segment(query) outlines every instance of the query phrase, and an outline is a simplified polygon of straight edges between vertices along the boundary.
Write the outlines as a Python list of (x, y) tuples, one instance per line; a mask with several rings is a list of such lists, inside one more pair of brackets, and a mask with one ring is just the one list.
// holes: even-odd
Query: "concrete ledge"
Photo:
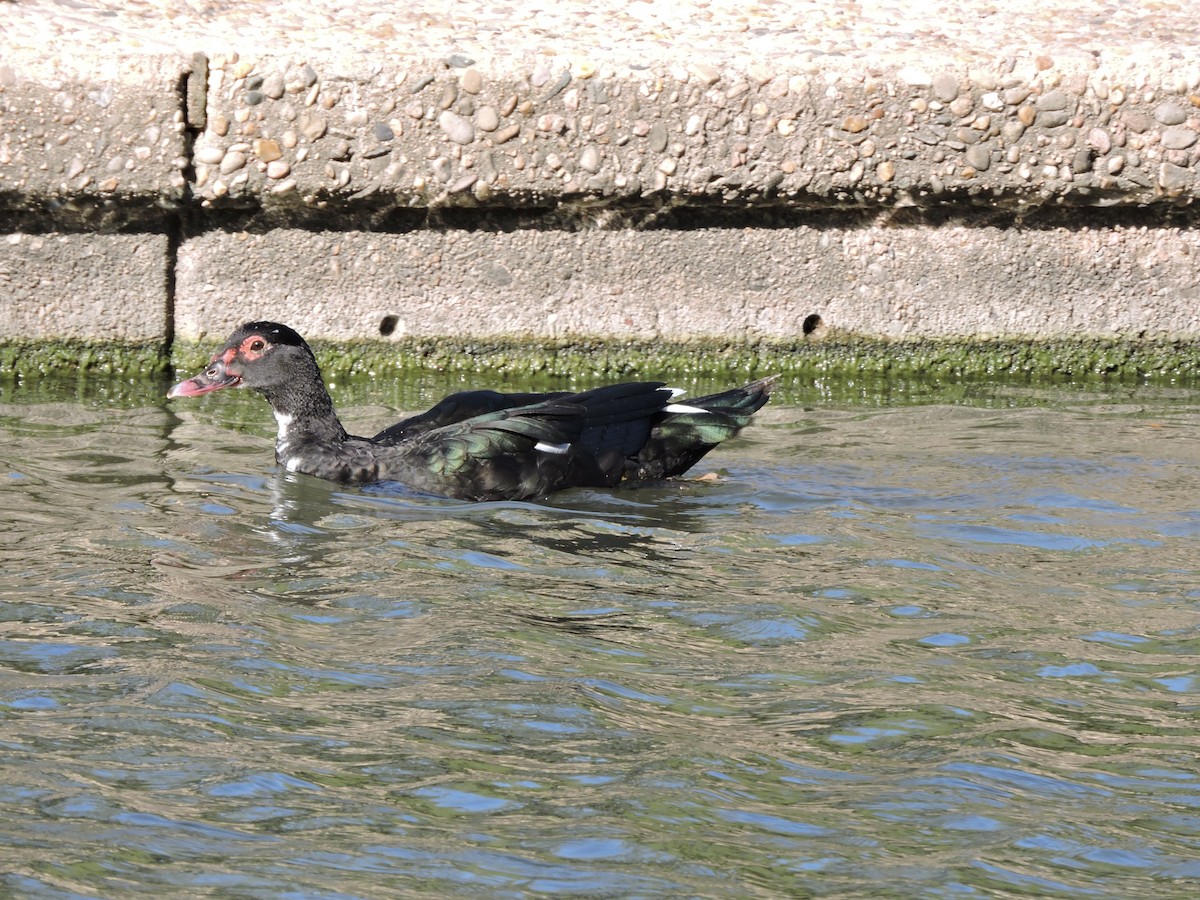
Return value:
[(173, 234), (189, 193), (185, 172), (190, 167), (190, 139), (187, 135), (181, 98), (191, 68), (175, 55), (100, 59), (16, 50), (2, 54), (0, 75), (0, 342), (81, 341), (107, 346), (150, 344), (165, 348), (172, 331), (170, 297), (173, 274)]
[(169, 307), (164, 302), (171, 274), (169, 237), (161, 234), (25, 233), (15, 232), (0, 236), (0, 340), (65, 340), (136, 344), (150, 342), (164, 348), (172, 327)]
[(196, 190), (205, 205), (335, 204), (369, 195), (385, 196), (398, 207), (503, 206), (542, 208), (558, 204), (617, 204), (664, 193), (674, 202), (704, 206), (772, 202), (815, 207), (959, 204), (997, 206), (1190, 203), (1200, 192), (1200, 110), (1190, 99), (1200, 86), (1190, 80), (1134, 88), (1105, 71), (1038, 71), (1035, 60), (998, 62), (988, 69), (889, 67), (853, 72), (811, 65), (800, 71), (693, 65), (595, 69), (513, 61), (498, 72), (482, 72), (466, 59), (348, 69), (322, 59), (240, 58), (210, 61), (207, 127), (196, 143)]
[(365, 0), (349, 16), (343, 3), (228, 4), (198, 12), (183, 0), (98, 0), (68, 7), (52, 0), (7, 3), (0, 58), (0, 342), (63, 339), (168, 342), (216, 337), (247, 317), (272, 316), (325, 339), (672, 342), (833, 344), (843, 340), (1190, 339), (1200, 337), (1197, 224), (1200, 170), (1200, 34), (1186, 5), (1139, 6), (1104, 0), (1085, 9), (1062, 0), (1002, 4), (967, 0), (903, 14), (886, 5), (701, 2), (630, 4), (601, 0), (492, 4), (463, 0), (445, 13)]
[(110, 231), (162, 220), (164, 211), (180, 209), (188, 194), (185, 172), (190, 168), (190, 140), (186, 133), (184, 92), (191, 65), (174, 56), (88, 58), (48, 55), (43, 52), (10, 51), (0, 61), (0, 209), (8, 217), (88, 230)]
[(684, 230), (564, 232), (560, 230), (470, 231), (425, 229), (401, 234), (274, 229), (261, 233), (212, 231), (184, 241), (179, 252), (175, 311), (177, 336), (183, 340), (218, 339), (247, 319), (270, 317), (301, 323), (313, 337), (342, 340), (366, 337), (577, 338), (683, 341), (699, 336), (737, 342), (859, 335), (887, 338), (1051, 337), (1061, 335), (1169, 337), (1200, 334), (1200, 232), (1182, 228), (1031, 229), (960, 225), (895, 227), (868, 224), (839, 228), (804, 225), (776, 228), (708, 228)]

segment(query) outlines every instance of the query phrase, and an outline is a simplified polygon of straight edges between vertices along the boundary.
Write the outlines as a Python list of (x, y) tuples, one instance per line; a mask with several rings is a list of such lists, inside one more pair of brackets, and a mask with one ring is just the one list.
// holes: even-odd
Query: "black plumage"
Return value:
[(279, 427), (275, 458), (289, 470), (341, 482), (397, 481), (419, 491), (470, 500), (534, 499), (565, 488), (583, 486), (604, 487), (681, 475), (720, 442), (736, 434), (767, 401), (775, 379), (763, 379), (739, 388), (677, 404), (674, 391), (659, 382), (633, 382), (606, 386), (583, 392), (513, 393), (470, 391), (452, 394), (426, 412), (394, 424), (369, 439), (348, 434), (338, 419), (311, 350), (297, 332), (276, 322), (251, 322), (236, 330), (202, 373), (172, 387), (168, 397), (196, 396), (226, 387), (245, 386), (261, 392), (273, 408)]

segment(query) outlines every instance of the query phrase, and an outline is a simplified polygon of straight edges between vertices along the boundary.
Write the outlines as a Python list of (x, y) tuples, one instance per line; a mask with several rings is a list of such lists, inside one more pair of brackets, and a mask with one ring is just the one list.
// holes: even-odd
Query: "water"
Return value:
[[(538, 504), (466, 504), (328, 484), (274, 470), (268, 408), (247, 391), (167, 405), (160, 383), (8, 386), (0, 394), (0, 554), (0, 894), (40, 898), (152, 896), (300, 898), (563, 895), (596, 897), (897, 896), (1194, 896), (1200, 884), (1200, 553), (1200, 394), (1183, 388), (893, 387), (890, 397), (844, 384), (812, 390), (789, 386), (755, 426), (699, 467), (719, 478), (634, 492), (575, 491)], [(381, 394), (359, 384), (337, 390), (350, 425), (369, 430), (458, 386), (432, 379)]]

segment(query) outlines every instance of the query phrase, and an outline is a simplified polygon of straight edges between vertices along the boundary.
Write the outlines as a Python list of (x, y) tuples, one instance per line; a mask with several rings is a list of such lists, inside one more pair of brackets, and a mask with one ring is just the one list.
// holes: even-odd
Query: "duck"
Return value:
[(536, 500), (569, 488), (608, 488), (657, 482), (684, 474), (717, 445), (739, 433), (767, 402), (778, 376), (760, 379), (740, 387), (682, 402), (679, 391), (657, 381), (617, 383), (580, 392), (560, 391), (533, 393), (470, 390), (451, 394), (423, 413), (407, 418), (368, 438), (350, 435), (339, 420), (312, 349), (296, 330), (274, 321), (255, 321), (235, 329), (202, 372), (171, 387), (167, 398), (189, 398), (232, 387), (251, 388), (268, 400), (277, 424), (275, 461), (287, 471), (343, 483), (397, 482), (414, 492), (469, 501)]

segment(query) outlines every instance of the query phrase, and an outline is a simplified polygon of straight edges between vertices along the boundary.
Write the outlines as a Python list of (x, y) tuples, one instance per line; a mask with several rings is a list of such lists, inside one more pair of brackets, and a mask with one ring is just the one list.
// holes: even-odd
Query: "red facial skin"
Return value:
[(220, 389), (237, 386), (242, 383), (242, 374), (238, 362), (251, 362), (259, 360), (272, 346), (260, 335), (250, 335), (237, 348), (229, 347), (213, 356), (207, 369), (200, 374), (173, 386), (168, 393), (168, 398), (199, 396)]

